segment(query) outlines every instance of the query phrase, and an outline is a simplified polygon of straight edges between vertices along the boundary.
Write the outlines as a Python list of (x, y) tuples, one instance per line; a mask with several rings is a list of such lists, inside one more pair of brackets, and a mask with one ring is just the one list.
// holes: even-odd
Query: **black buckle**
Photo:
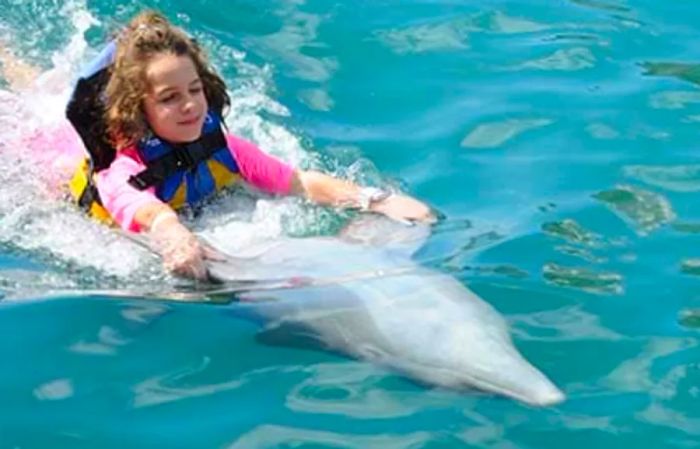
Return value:
[(150, 186), (144, 178), (140, 174), (138, 175), (133, 175), (129, 177), (128, 182), (130, 185), (140, 191), (146, 190)]
[(190, 152), (190, 147), (199, 144), (195, 143), (196, 144), (192, 144), (181, 146), (179, 146), (174, 149), (175, 157), (175, 164), (178, 169), (184, 169), (186, 170), (192, 168), (196, 164), (196, 160)]

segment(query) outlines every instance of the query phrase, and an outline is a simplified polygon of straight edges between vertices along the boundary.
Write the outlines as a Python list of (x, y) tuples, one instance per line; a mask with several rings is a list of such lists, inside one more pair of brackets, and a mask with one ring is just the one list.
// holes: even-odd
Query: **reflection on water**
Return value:
[(658, 403), (651, 403), (647, 409), (639, 413), (639, 417), (645, 421), (660, 426), (669, 427), (679, 431), (687, 435), (691, 435), (696, 436), (700, 435), (700, 418), (692, 418), (688, 417), (683, 414), (676, 411), (672, 408), (664, 406)]
[(598, 257), (591, 251), (589, 249), (566, 245), (559, 245), (554, 248), (557, 251), (570, 256), (576, 257), (591, 263), (602, 263), (607, 261), (608, 259), (604, 257)]
[(602, 238), (600, 235), (588, 230), (574, 220), (572, 219), (565, 219), (558, 222), (547, 222), (542, 225), (542, 229), (545, 234), (563, 239), (571, 243), (584, 244), (582, 245), (593, 247), (600, 247), (602, 243)]
[(685, 310), (681, 312), (679, 318), (680, 324), (688, 328), (696, 329), (700, 329), (700, 309), (691, 309), (689, 310)]
[(321, 14), (309, 13), (301, 10), (301, 5), (291, 1), (275, 12), (285, 20), (281, 29), (275, 33), (256, 38), (251, 41), (267, 60), (273, 60), (292, 71), (294, 75), (304, 80), (316, 82), (328, 81), (338, 68), (337, 59), (330, 55), (315, 56), (309, 49), (315, 49), (322, 54), (327, 47), (323, 42), (318, 39), (318, 29), (325, 17)]
[(653, 391), (659, 385), (657, 381), (658, 371), (657, 366), (662, 366), (664, 358), (685, 349), (696, 347), (698, 343), (689, 339), (667, 338), (652, 338), (640, 354), (635, 358), (624, 361), (600, 382), (619, 391)]
[(518, 70), (531, 69), (549, 71), (577, 71), (594, 67), (596, 62), (596, 58), (592, 52), (586, 47), (575, 47), (573, 48), (557, 50), (553, 53), (544, 57), (527, 61), (513, 67), (514, 70)]
[(398, 54), (431, 52), (430, 51), (464, 50), (468, 49), (468, 35), (473, 29), (469, 21), (463, 20), (426, 25), (422, 25), (401, 29), (382, 30), (376, 33), (377, 39)]
[(686, 259), (681, 261), (681, 271), (682, 273), (696, 276), (700, 276), (700, 259)]
[(601, 322), (600, 317), (588, 312), (578, 305), (571, 305), (557, 309), (519, 315), (510, 315), (514, 325), (513, 335), (522, 340), (563, 341), (573, 342), (592, 339), (611, 341), (621, 340), (622, 336), (614, 331), (605, 327)]
[(451, 393), (435, 390), (427, 391), (409, 384), (405, 380), (397, 381), (403, 387), (397, 390), (387, 388), (386, 378), (397, 379), (378, 367), (360, 362), (335, 363), (317, 364), (307, 368), (312, 374), (288, 392), (285, 406), (297, 412), (347, 416), (365, 419), (382, 419), (409, 416), (428, 407), (447, 407), (457, 397)]
[(659, 76), (674, 77), (691, 83), (700, 85), (700, 64), (668, 62), (646, 62), (641, 65), (647, 71), (643, 74), (651, 76)]
[(351, 433), (339, 433), (295, 427), (290, 427), (267, 424), (263, 424), (256, 427), (243, 435), (226, 448), (231, 449), (263, 449), (285, 447), (327, 447), (349, 449), (381, 448), (386, 449), (406, 449), (422, 447), (430, 440), (430, 432), (404, 432), (391, 434), (369, 435), (362, 435)]
[(502, 11), (497, 10), (490, 12), (480, 12), (446, 20), (442, 19), (431, 21), (431, 23), (398, 28), (393, 28), (381, 30), (374, 33), (379, 42), (401, 55), (408, 54), (417, 54), (431, 52), (460, 51), (468, 51), (470, 34), (488, 33), (499, 34), (511, 34), (532, 33), (545, 30), (550, 26), (524, 17), (511, 16)]
[(602, 202), (633, 226), (638, 233), (644, 235), (672, 221), (676, 216), (671, 204), (667, 198), (660, 194), (632, 186), (622, 185), (610, 190), (602, 191), (592, 196)]
[(632, 165), (624, 167), (623, 173), (628, 177), (665, 190), (676, 192), (695, 192), (700, 191), (700, 165), (666, 165), (662, 166), (642, 165)]
[(663, 109), (682, 109), (691, 104), (700, 103), (700, 92), (688, 91), (667, 91), (654, 94), (651, 96), (649, 101), (652, 108)]
[(530, 275), (528, 272), (516, 266), (512, 265), (500, 265), (488, 266), (481, 265), (473, 267), (475, 274), (480, 275), (496, 275), (503, 276), (515, 279), (521, 279), (526, 278)]
[(68, 350), (76, 353), (96, 355), (108, 355), (112, 356), (117, 354), (118, 347), (125, 345), (130, 341), (119, 334), (119, 331), (108, 326), (103, 326), (99, 330), (97, 336), (93, 341), (81, 339), (70, 346)]
[(622, 275), (614, 272), (602, 272), (583, 267), (567, 267), (552, 263), (548, 263), (543, 268), (543, 276), (546, 281), (559, 286), (577, 288), (588, 292), (600, 294), (622, 294), (624, 290)]
[(543, 127), (551, 124), (552, 120), (541, 118), (534, 118), (530, 119), (508, 119), (504, 121), (480, 124), (462, 140), (461, 146), (467, 148), (493, 148), (501, 146), (508, 141), (522, 133), (529, 130)]
[(615, 139), (620, 137), (620, 133), (616, 130), (610, 126), (603, 123), (592, 123), (589, 125), (587, 125), (586, 130), (591, 136), (597, 139), (606, 140)]
[(693, 234), (700, 234), (700, 223), (692, 222), (675, 222), (670, 225), (674, 230), (682, 233)]
[(246, 383), (246, 378), (236, 378), (224, 382), (200, 384), (195, 377), (206, 370), (210, 362), (209, 357), (204, 357), (199, 365), (181, 369), (173, 372), (152, 377), (133, 385), (133, 408), (139, 408), (204, 396), (239, 388)]
[(63, 378), (64, 379), (56, 379), (43, 384), (37, 387), (34, 391), (34, 396), (41, 401), (54, 401), (67, 399), (73, 396), (74, 392), (74, 387), (71, 380)]
[(624, 5), (623, 2), (614, 1), (592, 0), (569, 0), (576, 4), (592, 8), (615, 13), (627, 13), (632, 12), (632, 9)]

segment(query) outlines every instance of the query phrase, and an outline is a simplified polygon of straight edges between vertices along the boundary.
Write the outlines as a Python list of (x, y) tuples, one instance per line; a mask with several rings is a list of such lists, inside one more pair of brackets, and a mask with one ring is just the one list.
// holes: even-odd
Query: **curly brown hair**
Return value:
[(173, 25), (160, 13), (148, 10), (134, 17), (117, 38), (117, 48), (108, 83), (105, 90), (106, 96), (106, 105), (105, 118), (110, 139), (118, 150), (134, 144), (146, 135), (149, 129), (143, 109), (143, 102), (148, 90), (146, 71), (150, 59), (159, 54), (170, 53), (179, 56), (188, 55), (193, 62), (203, 85), (204, 93), (210, 108), (221, 113), (230, 106), (230, 99), (223, 80), (210, 65), (203, 49), (180, 28)]

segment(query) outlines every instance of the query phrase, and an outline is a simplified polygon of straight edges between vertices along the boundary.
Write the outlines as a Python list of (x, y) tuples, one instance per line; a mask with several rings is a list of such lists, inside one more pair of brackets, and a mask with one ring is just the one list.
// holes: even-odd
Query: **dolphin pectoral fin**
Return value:
[(352, 220), (340, 233), (338, 237), (349, 243), (385, 248), (397, 252), (403, 253), (408, 257), (414, 253), (425, 243), (431, 232), (430, 226), (425, 224), (417, 223), (410, 225), (400, 223), (382, 215), (374, 214), (364, 214)]

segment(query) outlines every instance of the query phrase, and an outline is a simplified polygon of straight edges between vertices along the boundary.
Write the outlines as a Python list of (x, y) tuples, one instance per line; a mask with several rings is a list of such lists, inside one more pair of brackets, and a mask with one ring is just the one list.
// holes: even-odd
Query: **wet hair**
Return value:
[(145, 11), (136, 16), (117, 37), (117, 49), (107, 85), (105, 90), (106, 102), (105, 118), (108, 134), (115, 148), (119, 150), (136, 143), (148, 133), (149, 127), (145, 117), (143, 102), (149, 88), (146, 76), (146, 71), (150, 60), (157, 55), (168, 54), (190, 57), (202, 82), (204, 94), (211, 109), (221, 114), (230, 106), (230, 100), (223, 80), (210, 65), (204, 52), (199, 45), (180, 28), (173, 25), (160, 13), (153, 11)]

